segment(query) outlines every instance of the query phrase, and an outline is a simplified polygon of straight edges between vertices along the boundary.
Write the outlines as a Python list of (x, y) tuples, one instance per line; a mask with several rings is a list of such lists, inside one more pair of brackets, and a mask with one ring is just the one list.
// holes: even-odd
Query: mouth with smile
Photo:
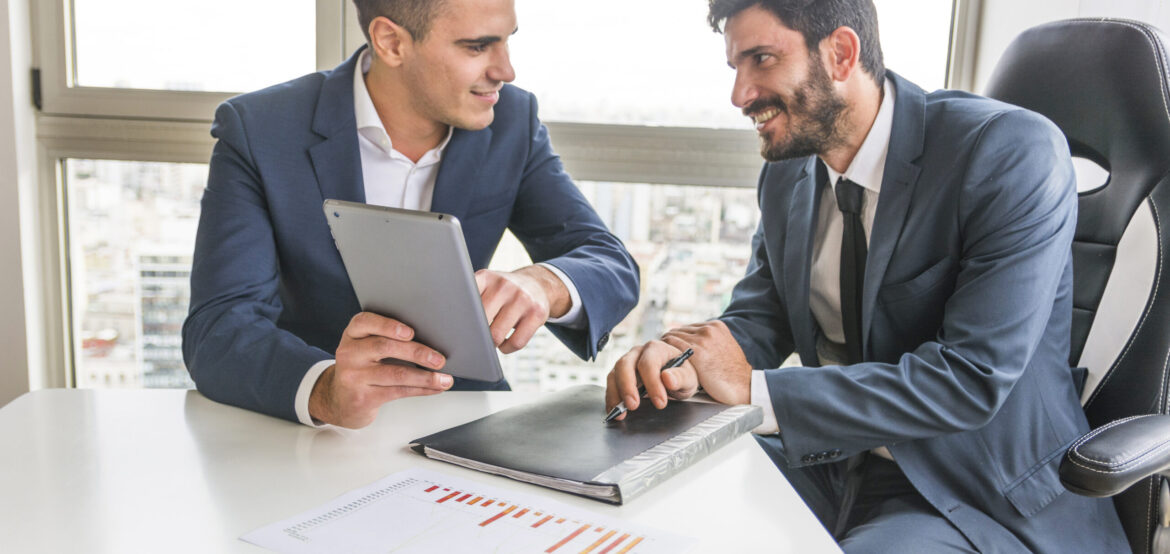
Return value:
[(471, 92), (476, 98), (493, 105), (498, 102), (500, 89), (498, 88), (488, 91), (480, 91), (472, 90)]
[(775, 118), (777, 115), (781, 114), (783, 110), (774, 107), (749, 115), (754, 123), (757, 130), (761, 130), (766, 126), (768, 122)]

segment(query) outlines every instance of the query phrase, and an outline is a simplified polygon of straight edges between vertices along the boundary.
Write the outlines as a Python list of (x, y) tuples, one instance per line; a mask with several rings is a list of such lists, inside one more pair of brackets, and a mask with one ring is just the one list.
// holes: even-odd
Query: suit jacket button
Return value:
[(600, 338), (597, 344), (597, 350), (599, 351), (603, 349), (608, 342), (610, 336), (609, 333), (604, 333)]
[(816, 459), (817, 461), (821, 461), (825, 460), (828, 456), (828, 452), (821, 452), (816, 455)]
[(802, 456), (801, 461), (806, 464), (811, 463), (815, 461), (815, 457), (812, 455), (804, 455), (806, 456)]
[(839, 449), (834, 449), (829, 453), (829, 457), (832, 458), (836, 458), (840, 456), (841, 454), (841, 450)]

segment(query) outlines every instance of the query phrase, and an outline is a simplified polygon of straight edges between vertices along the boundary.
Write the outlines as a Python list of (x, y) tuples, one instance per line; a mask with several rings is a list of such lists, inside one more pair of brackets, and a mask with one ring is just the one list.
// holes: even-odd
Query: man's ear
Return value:
[(838, 28), (822, 41), (821, 48), (825, 55), (829, 76), (835, 81), (842, 82), (847, 80), (856, 71), (860, 69), (860, 38), (854, 30), (845, 26)]
[(413, 45), (413, 38), (407, 30), (384, 16), (379, 16), (370, 21), (369, 27), (370, 47), (374, 54), (387, 65), (391, 67), (396, 67), (402, 64), (405, 56)]

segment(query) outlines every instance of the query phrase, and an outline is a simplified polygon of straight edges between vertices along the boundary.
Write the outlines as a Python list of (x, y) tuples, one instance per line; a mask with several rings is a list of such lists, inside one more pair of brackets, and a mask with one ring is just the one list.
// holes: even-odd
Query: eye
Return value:
[(769, 61), (775, 57), (771, 54), (763, 53), (759, 53), (752, 56), (753, 62), (757, 65), (761, 65)]
[(486, 44), (472, 44), (467, 47), (471, 52), (476, 53), (482, 53), (486, 51), (488, 47)]

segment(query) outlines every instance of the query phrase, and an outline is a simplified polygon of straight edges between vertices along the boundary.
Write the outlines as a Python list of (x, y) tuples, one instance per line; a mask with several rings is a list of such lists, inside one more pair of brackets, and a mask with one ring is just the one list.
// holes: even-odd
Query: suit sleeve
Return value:
[(279, 269), (276, 246), (262, 181), (251, 156), (247, 134), (241, 117), (231, 103), (223, 103), (217, 110), (211, 134), (218, 139), (211, 156), (207, 186), (202, 199), (191, 276), (191, 296), (189, 313), (183, 327), (183, 352), (186, 365), (199, 391), (210, 399), (297, 422), (294, 400), (302, 378), (313, 364), (333, 356), (309, 345), (291, 333), (278, 328), (276, 322), (283, 308), (279, 294)]
[(546, 127), (538, 120), (536, 100), (529, 94), (529, 122), (530, 140), (524, 172), (509, 227), (524, 246), (533, 262), (544, 262), (556, 267), (570, 278), (580, 294), (586, 322), (584, 329), (572, 329), (558, 325), (549, 325), (549, 330), (582, 359), (593, 359), (608, 340), (609, 333), (636, 304), (639, 293), (639, 271), (637, 265), (620, 240), (611, 233), (565, 171), (559, 157), (553, 151)]
[(840, 449), (845, 456), (876, 447), (983, 427), (996, 415), (1038, 348), (1052, 314), (1054, 301), (1069, 260), (1076, 215), (1075, 182), (1066, 144), (1054, 125), (1037, 115), (1017, 109), (1002, 113), (986, 124), (975, 146), (963, 179), (955, 216), (961, 232), (962, 245), (955, 287), (945, 305), (941, 327), (935, 338), (902, 355), (896, 363), (863, 363), (854, 365), (767, 370), (767, 382), (786, 450), (795, 453)]
[[(775, 285), (771, 255), (766, 246), (764, 222), (762, 218), (752, 239), (752, 254), (744, 277), (734, 287), (731, 301), (720, 318), (728, 327), (753, 368), (778, 367), (795, 349), (787, 317), (787, 309)], [(760, 176), (758, 189), (761, 199), (765, 181), (770, 165), (765, 165)]]

